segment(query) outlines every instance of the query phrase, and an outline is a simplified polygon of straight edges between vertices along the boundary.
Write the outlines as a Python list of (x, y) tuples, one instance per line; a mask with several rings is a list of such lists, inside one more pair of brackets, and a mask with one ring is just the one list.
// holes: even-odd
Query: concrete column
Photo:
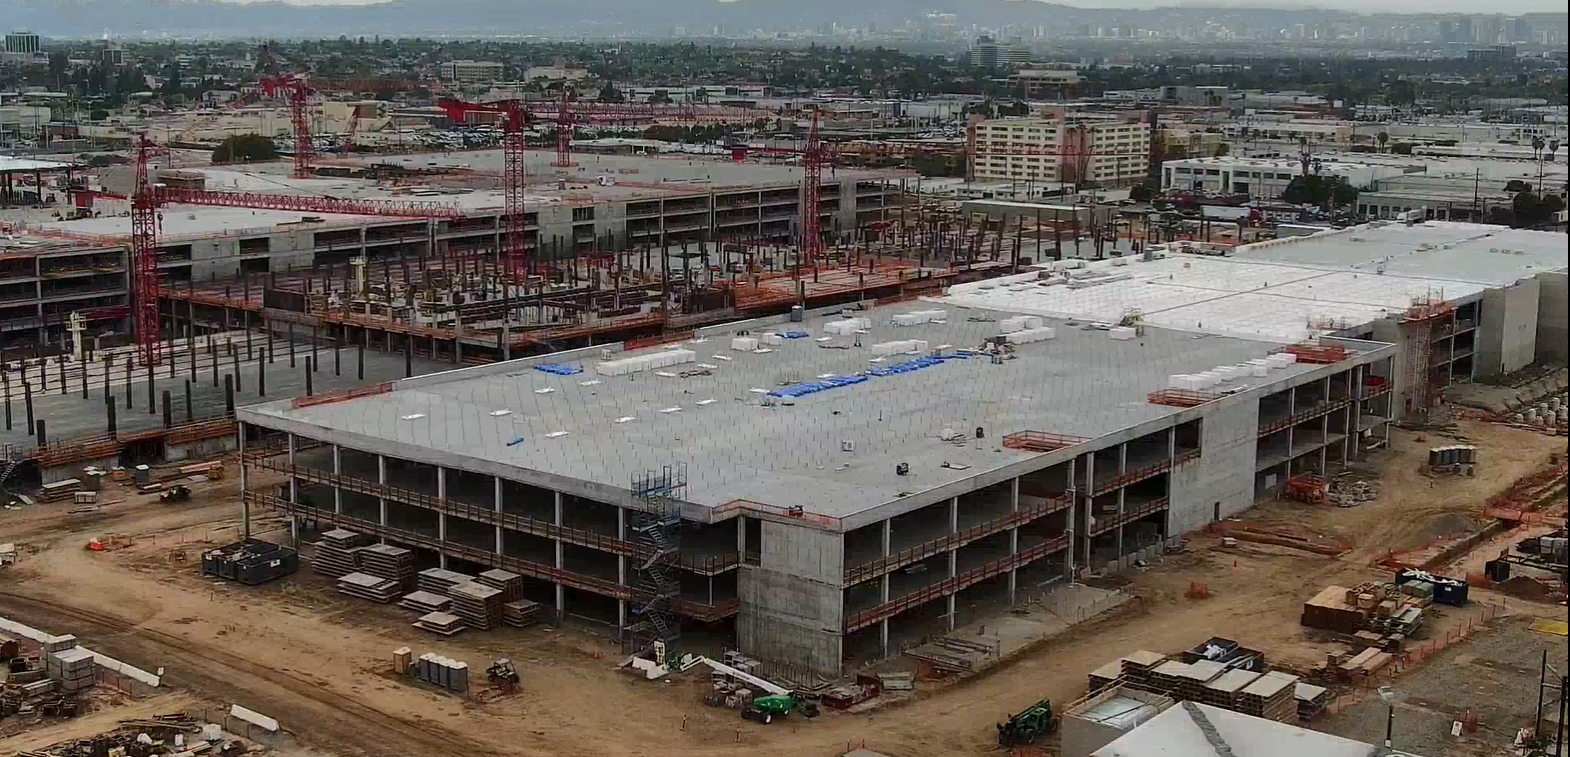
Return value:
[(887, 519), (882, 521), (881, 536), (881, 557), (888, 557), (891, 553), (892, 519)]
[[(1294, 435), (1295, 423), (1288, 426), (1286, 431), (1287, 437), (1288, 457), (1285, 464), (1285, 477), (1289, 477), (1293, 474), (1292, 469), (1294, 442)], [(1289, 417), (1295, 414), (1297, 406), (1296, 397), (1297, 387), (1293, 386), (1289, 391), (1289, 402), (1288, 413)]]
[(947, 609), (946, 620), (946, 627), (948, 631), (953, 632), (956, 626), (956, 618), (957, 594), (949, 594), (946, 598)]
[[(446, 468), (437, 465), (437, 499), (445, 504), (446, 496)], [(447, 539), (447, 513), (438, 510), (438, 540), (444, 543)], [(439, 566), (445, 570), (448, 566), (448, 557), (443, 551), (439, 556)]]
[(1076, 460), (1072, 459), (1068, 461), (1068, 489), (1066, 494), (1072, 503), (1067, 512), (1065, 533), (1067, 537), (1067, 549), (1068, 555), (1065, 561), (1066, 576), (1072, 585), (1075, 568), (1077, 549), (1076, 515), (1078, 494), (1075, 488)]
[(244, 423), (237, 423), (237, 432), (240, 467), (241, 515), (242, 527), (242, 538), (247, 539), (251, 538), (250, 529), (250, 513), (249, 502), (244, 495), (248, 492), (248, 466), (246, 462), (246, 431)]
[[(1119, 476), (1128, 473), (1127, 454), (1127, 443), (1125, 442), (1119, 445)], [(1126, 499), (1126, 486), (1120, 486), (1117, 491), (1117, 516), (1120, 520), (1125, 513)], [(1121, 559), (1124, 553), (1124, 528), (1121, 524), (1115, 531), (1116, 539), (1116, 547), (1118, 558)]]
[(1356, 457), (1356, 447), (1352, 446), (1360, 438), (1362, 407), (1361, 393), (1369, 365), (1358, 365), (1349, 373), (1351, 384), (1351, 400), (1347, 417), (1347, 428), (1348, 438), (1343, 446), (1343, 464), (1347, 463), (1348, 457)]
[[(958, 507), (959, 497), (950, 498), (949, 505), (950, 512), (949, 533), (954, 534), (958, 532)], [(947, 630), (952, 631), (955, 626), (955, 617), (956, 597), (953, 593), (947, 596)], [(957, 577), (957, 549), (948, 551), (948, 578)]]
[(503, 504), (503, 483), (501, 477), (494, 477), (493, 481), (494, 485), (494, 510), (497, 515), (498, 522), (495, 527), (494, 539), (495, 543), (494, 549), (499, 559), (504, 553), (504, 529), (500, 522), (504, 511)]
[[(626, 508), (617, 507), (617, 539), (626, 541)], [(617, 555), (618, 584), (623, 586), (627, 585), (627, 557), (623, 555)], [(618, 600), (618, 633), (627, 625), (628, 604), (626, 600)], [(738, 539), (738, 550), (744, 549), (745, 529), (741, 527)]]
[[(1020, 510), (1020, 478), (1016, 476), (1011, 481), (1011, 512), (1016, 513)], [(1010, 605), (1015, 604), (1017, 580), (1017, 568), (1011, 568), (1008, 572), (1008, 592)], [(1009, 530), (1010, 538), (1010, 556), (1017, 555), (1019, 551), (1019, 529), (1017, 524)]]
[[(557, 490), (554, 494), (554, 517), (553, 522), (559, 529), (563, 524), (563, 494)], [(560, 584), (555, 584), (555, 602), (558, 621), (564, 617), (564, 586)], [(564, 570), (564, 543), (559, 539), (554, 539), (555, 555), (555, 567), (559, 570)]]
[(959, 499), (957, 496), (950, 499), (949, 504), (949, 534), (956, 534), (958, 531), (958, 505)]
[[(381, 455), (377, 455), (378, 475), (378, 484), (384, 487), (387, 483), (387, 469), (385, 456)], [(379, 517), (378, 524), (384, 528), (388, 526), (388, 504), (385, 498), (378, 497), (379, 513)], [(385, 538), (381, 538), (380, 543), (386, 544)]]
[[(745, 561), (745, 557), (747, 552), (747, 525), (746, 516), (743, 515), (736, 518), (737, 540), (737, 550), (739, 558)], [(621, 527), (624, 531), (624, 514)]]
[[(1327, 465), (1329, 446), (1327, 442), (1320, 450), (1319, 470), (1322, 476), (1328, 472)], [(1328, 440), (1329, 419), (1330, 414), (1327, 414), (1321, 417), (1321, 438), (1323, 442)]]
[(290, 530), (291, 546), (298, 550), (300, 542), (298, 529), (299, 521), (298, 515), (293, 505), (298, 503), (298, 479), (294, 474), (294, 468), (296, 461), (297, 437), (290, 432), (287, 437), (287, 457), (291, 472), (289, 478), (290, 521), (289, 526)]
[[(336, 478), (341, 475), (341, 447), (336, 444), (331, 445), (332, 453), (332, 472)], [(336, 485), (333, 487), (334, 503), (334, 509), (335, 513), (342, 514), (342, 510), (341, 487)]]
[(1084, 502), (1087, 516), (1083, 529), (1086, 535), (1084, 539), (1084, 551), (1085, 565), (1089, 565), (1091, 557), (1090, 552), (1090, 529), (1094, 524), (1095, 516), (1093, 511), (1094, 499), (1091, 495), (1095, 488), (1095, 456), (1093, 452), (1083, 456), (1085, 463), (1086, 473), (1084, 478), (1086, 485)]

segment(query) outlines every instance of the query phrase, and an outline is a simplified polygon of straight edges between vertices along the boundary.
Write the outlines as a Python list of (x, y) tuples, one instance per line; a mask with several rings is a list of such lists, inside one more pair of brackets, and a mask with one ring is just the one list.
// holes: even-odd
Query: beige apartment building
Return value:
[(980, 120), (972, 125), (970, 157), (971, 180), (1035, 181), (1120, 186), (1136, 184), (1148, 177), (1151, 128), (1135, 114), (1082, 114), (1051, 112), (1041, 116)]

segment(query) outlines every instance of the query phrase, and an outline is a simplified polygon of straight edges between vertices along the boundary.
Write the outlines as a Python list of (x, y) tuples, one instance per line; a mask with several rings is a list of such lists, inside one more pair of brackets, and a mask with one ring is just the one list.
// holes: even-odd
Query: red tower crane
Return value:
[(290, 112), (293, 142), (293, 154), (294, 170), (292, 175), (296, 178), (308, 178), (313, 175), (314, 142), (312, 136), (309, 117), (308, 99), (312, 89), (306, 82), (304, 74), (292, 73), (265, 77), (260, 82), (261, 88), (267, 95), (285, 100)]
[(832, 168), (836, 163), (837, 152), (833, 145), (821, 141), (819, 131), (820, 110), (814, 109), (811, 114), (810, 126), (805, 144), (800, 148), (754, 148), (738, 147), (733, 150), (733, 159), (741, 160), (751, 153), (768, 156), (800, 156), (804, 169), (800, 239), (798, 243), (798, 267), (803, 259), (809, 264), (815, 266), (822, 256), (822, 238), (819, 202), (822, 169), (827, 166)]
[(158, 304), (159, 285), (157, 263), (158, 210), (166, 204), (177, 204), (274, 209), (287, 211), (425, 218), (460, 218), (463, 214), (459, 208), (432, 203), (332, 198), (312, 195), (285, 195), (249, 192), (232, 192), (164, 187), (151, 182), (150, 160), (159, 149), (145, 134), (138, 138), (132, 204), (131, 288), (133, 321), (138, 349), (145, 365), (158, 365), (160, 336)]
[(503, 251), (502, 257), (509, 276), (515, 282), (521, 280), (522, 275), (534, 273), (534, 258), (525, 254), (524, 236), (525, 230), (525, 152), (524, 129), (534, 118), (521, 101), (512, 100), (483, 104), (478, 104), (452, 100), (444, 100), (438, 103), (451, 120), (458, 123), (466, 122), (470, 113), (485, 112), (501, 114), (505, 120), (503, 136), (504, 160), (503, 188), (505, 200)]

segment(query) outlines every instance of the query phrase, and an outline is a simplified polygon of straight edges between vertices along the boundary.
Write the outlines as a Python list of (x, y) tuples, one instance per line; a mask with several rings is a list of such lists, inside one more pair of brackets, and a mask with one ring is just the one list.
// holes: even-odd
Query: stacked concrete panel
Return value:
[(343, 529), (335, 529), (322, 534), (317, 542), (312, 563), (316, 571), (321, 574), (336, 578), (342, 577), (355, 572), (359, 569), (358, 553), (368, 540), (366, 536)]
[(92, 687), (94, 683), (95, 662), (92, 654), (79, 648), (71, 648), (46, 654), (46, 673), (49, 678), (59, 682), (62, 690), (68, 692), (80, 691)]
[(398, 600), (402, 588), (396, 581), (358, 572), (354, 572), (340, 578), (336, 584), (337, 590), (341, 593), (385, 604)]

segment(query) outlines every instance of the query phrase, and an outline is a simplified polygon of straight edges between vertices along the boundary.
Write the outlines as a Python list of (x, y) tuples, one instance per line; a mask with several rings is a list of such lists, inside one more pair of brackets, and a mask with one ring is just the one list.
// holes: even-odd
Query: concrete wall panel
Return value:
[(1522, 281), (1510, 287), (1490, 289), (1484, 293), (1476, 338), (1476, 375), (1489, 376), (1516, 371), (1531, 363), (1536, 357), (1537, 329), (1541, 282), (1535, 278)]
[(1199, 530), (1214, 519), (1216, 503), (1220, 502), (1220, 515), (1224, 518), (1241, 512), (1252, 506), (1254, 501), (1253, 480), (1256, 459), (1258, 422), (1258, 401), (1250, 396), (1247, 401), (1211, 403), (1202, 407), (1201, 456), (1196, 460), (1176, 468), (1172, 475), (1167, 534), (1174, 535)]
[(1535, 344), (1537, 359), (1550, 359), (1562, 362), (1570, 361), (1570, 275), (1565, 272), (1551, 272), (1538, 275), (1537, 279), (1540, 283)]

